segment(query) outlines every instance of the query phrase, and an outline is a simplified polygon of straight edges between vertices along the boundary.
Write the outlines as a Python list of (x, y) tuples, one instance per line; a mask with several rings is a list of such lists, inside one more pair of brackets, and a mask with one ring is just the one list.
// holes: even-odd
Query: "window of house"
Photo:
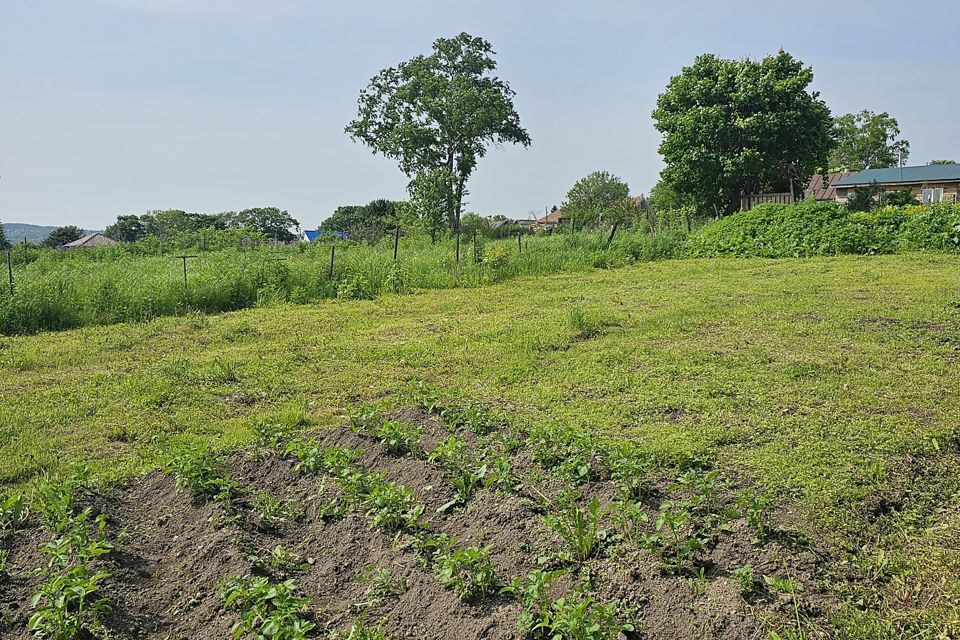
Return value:
[(944, 188), (926, 188), (922, 190), (922, 203), (925, 205), (937, 204), (943, 200)]

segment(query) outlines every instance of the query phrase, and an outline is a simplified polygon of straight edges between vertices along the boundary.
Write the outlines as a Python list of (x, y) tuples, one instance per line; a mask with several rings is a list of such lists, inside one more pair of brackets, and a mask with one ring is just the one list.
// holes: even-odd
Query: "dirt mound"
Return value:
[[(315, 627), (308, 637), (325, 637), (333, 630), (347, 629), (359, 618), (381, 623), (389, 638), (481, 639), (522, 638), (517, 622), (525, 606), (516, 594), (492, 592), (478, 601), (465, 601), (442, 585), (408, 532), (391, 533), (372, 528), (361, 508), (330, 514), (331, 500), (343, 495), (331, 477), (294, 472), (294, 462), (273, 451), (251, 450), (230, 454), (225, 468), (243, 492), (230, 503), (200, 500), (177, 488), (173, 475), (154, 471), (107, 492), (82, 497), (80, 504), (106, 516), (113, 551), (95, 561), (110, 574), (101, 591), (113, 607), (102, 619), (113, 639), (228, 639), (239, 614), (223, 606), (222, 583), (237, 576), (263, 575), (275, 582), (295, 579), (298, 594), (311, 602), (304, 615)], [(460, 546), (489, 547), (489, 558), (502, 584), (538, 570), (567, 569), (549, 592), (553, 598), (588, 592), (597, 603), (619, 603), (616, 616), (630, 625), (621, 638), (763, 638), (772, 629), (793, 628), (799, 618), (808, 638), (822, 637), (816, 629), (825, 616), (826, 600), (817, 589), (818, 557), (808, 546), (782, 530), (774, 513), (769, 540), (762, 546), (751, 541), (755, 534), (744, 518), (734, 518), (691, 553), (689, 570), (670, 571), (667, 560), (626, 539), (612, 515), (620, 493), (614, 479), (600, 476), (575, 486), (584, 512), (595, 497), (600, 505), (599, 551), (579, 564), (563, 557), (564, 542), (543, 520), (554, 509), (565, 484), (532, 460), (530, 450), (502, 448), (523, 486), (508, 492), (484, 485), (461, 505), (445, 471), (425, 455), (397, 455), (376, 438), (345, 427), (317, 435), (319, 446), (362, 450), (357, 464), (413, 491), (423, 507), (423, 527), (452, 536)], [(50, 537), (35, 514), (8, 539), (6, 576), (0, 576), (0, 638), (29, 638), (30, 599), (45, 578), (37, 572), (48, 560), (39, 550)], [(673, 492), (671, 473), (651, 472), (639, 505), (654, 532), (658, 505)], [(420, 425), (424, 451), (432, 451), (452, 431), (433, 416), (409, 410), (389, 416)], [(454, 429), (474, 453), (496, 439)], [(267, 518), (257, 505), (268, 493), (285, 510), (281, 517)], [(789, 576), (805, 590), (774, 589), (762, 576)], [(739, 488), (723, 486), (716, 494), (718, 509), (732, 506)], [(743, 566), (750, 564), (753, 576), (746, 582)]]

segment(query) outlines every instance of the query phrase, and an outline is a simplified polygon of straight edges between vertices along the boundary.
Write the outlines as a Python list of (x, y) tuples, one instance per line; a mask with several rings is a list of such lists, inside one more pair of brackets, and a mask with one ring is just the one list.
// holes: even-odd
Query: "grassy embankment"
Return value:
[(41, 471), (84, 462), (100, 477), (118, 477), (151, 467), (160, 458), (159, 444), (171, 438), (210, 441), (219, 446), (239, 445), (250, 437), (251, 417), (287, 402), (307, 402), (315, 424), (335, 424), (364, 401), (391, 402), (414, 381), (425, 381), (448, 393), (498, 405), (519, 423), (558, 422), (640, 441), (647, 449), (667, 455), (694, 455), (755, 481), (781, 504), (795, 506), (802, 529), (835, 554), (836, 570), (856, 577), (835, 582), (838, 599), (850, 603), (836, 614), (836, 623), (848, 638), (936, 637), (960, 630), (960, 384), (960, 256), (907, 254), (898, 256), (768, 260), (669, 261), (622, 269), (528, 279), (471, 290), (456, 289), (362, 301), (262, 308), (215, 317), (174, 318), (3, 340), (0, 350), (0, 481), (6, 491), (22, 486)]

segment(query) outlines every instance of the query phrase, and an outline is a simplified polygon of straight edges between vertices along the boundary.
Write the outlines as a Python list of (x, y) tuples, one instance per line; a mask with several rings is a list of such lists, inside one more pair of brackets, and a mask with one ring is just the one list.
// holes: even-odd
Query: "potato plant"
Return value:
[(398, 420), (387, 420), (373, 426), (373, 433), (387, 448), (390, 453), (397, 456), (410, 455), (417, 457), (423, 454), (422, 439), (422, 428), (418, 425), (409, 422)]
[(433, 557), (434, 570), (441, 584), (450, 589), (464, 602), (476, 602), (497, 593), (501, 586), (489, 557), (491, 546), (480, 548), (475, 546), (459, 547), (452, 544)]
[(487, 471), (485, 465), (477, 466), (467, 453), (467, 442), (455, 435), (450, 435), (435, 447), (428, 457), (430, 461), (444, 470), (445, 476), (457, 492), (454, 500), (442, 506), (440, 510), (444, 511), (458, 504), (465, 504), (473, 495), (477, 488), (483, 486), (483, 477)]
[(769, 533), (769, 528), (767, 522), (768, 510), (770, 506), (771, 502), (770, 498), (760, 495), (749, 489), (745, 489), (738, 497), (737, 504), (744, 512), (747, 518), (749, 527), (753, 530), (754, 534), (753, 544), (758, 545), (763, 545), (767, 540)]
[(550, 590), (555, 580), (566, 572), (562, 571), (545, 572), (535, 571), (528, 574), (526, 579), (516, 579), (502, 591), (512, 594), (522, 602), (523, 610), (518, 618), (517, 628), (522, 637), (534, 640), (614, 640), (621, 637), (623, 633), (635, 630), (633, 625), (617, 622), (618, 603), (601, 605), (582, 592), (576, 592), (569, 597), (554, 599), (550, 598)]
[(108, 572), (93, 569), (91, 565), (98, 558), (111, 552), (113, 548), (106, 535), (106, 517), (102, 514), (92, 518), (92, 511), (88, 508), (75, 515), (71, 513), (74, 505), (73, 484), (69, 482), (61, 484), (48, 482), (41, 490), (39, 499), (48, 519), (48, 528), (55, 536), (40, 549), (48, 558), (44, 581), (31, 599), (32, 614), (27, 625), (37, 638), (48, 638), (52, 640), (69, 640), (98, 632), (102, 627), (102, 615), (111, 610), (108, 600), (98, 596), (101, 583), (111, 576)]
[(230, 503), (240, 492), (240, 488), (230, 477), (223, 468), (221, 459), (205, 450), (197, 448), (186, 448), (173, 455), (164, 468), (175, 475), (177, 490), (188, 490), (195, 499), (211, 499), (218, 502)]
[(239, 612), (240, 617), (231, 629), (238, 636), (249, 633), (259, 638), (268, 638), (272, 640), (305, 640), (315, 625), (306, 619), (303, 614), (310, 604), (309, 599), (295, 596), (296, 583), (290, 579), (280, 583), (271, 583), (267, 577), (236, 577), (225, 582), (220, 586), (226, 609)]

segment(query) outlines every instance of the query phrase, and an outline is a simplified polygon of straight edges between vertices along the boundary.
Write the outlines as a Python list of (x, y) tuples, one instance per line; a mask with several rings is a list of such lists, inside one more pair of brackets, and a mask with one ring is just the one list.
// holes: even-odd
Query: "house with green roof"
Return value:
[(831, 184), (835, 190), (837, 202), (845, 203), (849, 195), (856, 189), (862, 187), (874, 188), (880, 193), (884, 193), (909, 189), (922, 204), (935, 204), (941, 202), (960, 202), (960, 164), (938, 164), (933, 165), (869, 169), (841, 178)]

